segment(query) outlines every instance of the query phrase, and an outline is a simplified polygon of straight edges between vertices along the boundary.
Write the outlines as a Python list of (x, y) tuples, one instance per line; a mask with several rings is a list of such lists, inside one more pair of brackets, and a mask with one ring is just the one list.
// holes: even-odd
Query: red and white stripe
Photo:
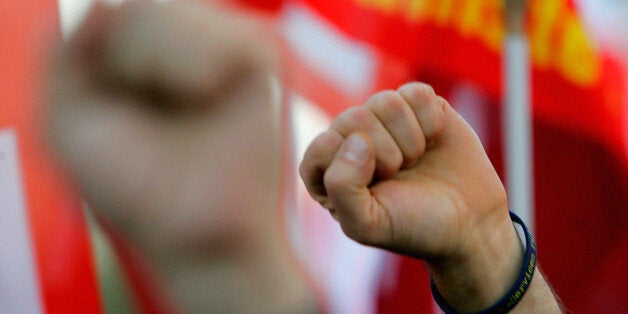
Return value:
[(42, 313), (41, 295), (33, 257), (34, 253), (27, 214), (26, 205), (20, 169), (17, 142), (13, 129), (0, 130), (0, 212), (2, 216), (0, 223), (0, 313)]
[(102, 313), (89, 235), (78, 197), (72, 192), (67, 179), (53, 161), (42, 141), (43, 133), (38, 128), (42, 109), (37, 92), (40, 88), (46, 45), (59, 35), (57, 2), (53, 0), (0, 1), (0, 88), (0, 313)]

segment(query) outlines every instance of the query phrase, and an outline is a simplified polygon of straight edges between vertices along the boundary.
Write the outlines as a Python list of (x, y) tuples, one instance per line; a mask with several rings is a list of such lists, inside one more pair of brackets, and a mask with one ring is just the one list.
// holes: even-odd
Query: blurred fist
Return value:
[(260, 215), (255, 209), (275, 201), (278, 166), (277, 98), (271, 80), (275, 67), (269, 26), (259, 19), (192, 1), (176, 1), (160, 4), (149, 1), (131, 1), (119, 7), (113, 8), (97, 2), (78, 31), (57, 49), (47, 81), (49, 109), (47, 117), (47, 131), (52, 146), (82, 189), (92, 209), (115, 229), (151, 251), (165, 248), (202, 246), (233, 241), (256, 225), (252, 222)]

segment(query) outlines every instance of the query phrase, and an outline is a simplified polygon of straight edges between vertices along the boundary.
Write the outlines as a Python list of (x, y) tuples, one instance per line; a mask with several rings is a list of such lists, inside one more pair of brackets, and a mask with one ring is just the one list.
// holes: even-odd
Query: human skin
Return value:
[[(501, 298), (513, 284), (522, 266), (523, 248), (509, 216), (506, 193), (479, 140), (471, 128), (442, 97), (438, 96), (429, 85), (421, 83), (409, 83), (396, 90), (382, 91), (372, 96), (363, 106), (351, 108), (339, 115), (328, 129), (315, 139), (306, 152), (300, 168), (300, 173), (311, 196), (323, 205), (339, 223), (346, 235), (360, 243), (425, 260), (438, 289), (452, 307), (462, 312), (472, 312), (487, 308)], [(536, 311), (543, 313), (560, 312), (557, 302), (538, 269), (528, 292), (514, 311), (528, 313)]]
[(275, 57), (265, 22), (252, 16), (236, 15), (221, 7), (208, 8), (206, 4), (188, 1), (157, 4), (147, 1), (132, 1), (118, 8), (97, 3), (79, 29), (67, 42), (60, 44), (52, 58), (47, 80), (47, 104), (46, 131), (52, 148), (74, 179), (92, 210), (108, 231), (125, 240), (149, 261), (173, 303), (185, 313), (230, 312), (289, 312), (314, 306), (315, 302), (290, 253), (283, 232), (279, 194), (280, 162), (279, 101), (272, 86), (271, 75), (275, 70)]
[[(134, 0), (118, 9), (97, 4), (76, 34), (58, 48), (52, 59), (47, 84), (47, 134), (50, 144), (73, 178), (101, 223), (135, 247), (152, 264), (161, 285), (182, 312), (300, 312), (316, 310), (314, 298), (286, 248), (280, 210), (280, 141), (278, 111), (271, 78), (278, 71), (270, 27), (255, 17), (191, 1), (174, 1), (163, 4)], [(415, 83), (374, 95), (364, 106), (350, 109), (336, 118), (329, 131), (318, 137), (308, 149), (300, 171), (312, 196), (330, 210), (348, 236), (362, 243), (426, 260), (439, 289), (449, 303), (461, 311), (480, 309), (497, 299), (512, 282), (521, 265), (522, 248), (508, 216), (504, 189), (473, 132), (443, 99), (435, 95), (428, 85)], [(517, 309), (534, 309), (533, 305), (555, 306), (553, 295), (538, 272), (529, 291)]]

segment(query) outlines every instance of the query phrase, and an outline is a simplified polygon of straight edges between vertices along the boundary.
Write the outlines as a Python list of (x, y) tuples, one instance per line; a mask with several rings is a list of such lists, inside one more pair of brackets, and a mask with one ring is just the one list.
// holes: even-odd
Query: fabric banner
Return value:
[[(472, 81), (495, 98), (501, 96), (502, 49), (505, 32), (503, 20), (503, 1), (487, 0), (444, 1), (364, 0), (342, 0), (336, 1), (308, 0), (304, 1), (351, 38), (362, 41), (376, 48), (383, 58), (391, 60), (386, 64), (397, 63), (399, 72), (392, 75), (409, 74), (410, 78), (437, 73), (439, 77), (460, 81)], [(623, 148), (616, 145), (624, 140), (623, 127), (625, 122), (623, 104), (625, 72), (618, 62), (598, 47), (588, 34), (573, 3), (565, 0), (535, 1), (529, 1), (528, 27), (533, 83), (533, 110), (536, 118), (546, 119), (571, 131), (591, 137), (612, 147), (617, 153), (624, 154)], [(386, 85), (391, 69), (382, 69), (379, 81)]]
[[(38, 296), (29, 313), (36, 313), (40, 310), (46, 313), (101, 313), (101, 308), (88, 233), (78, 197), (69, 189), (69, 184), (43, 145), (41, 130), (35, 127), (39, 125), (40, 109), (38, 94), (40, 80), (43, 74), (43, 52), (51, 38), (60, 36), (58, 29), (57, 2), (52, 0), (0, 1), (0, 129), (9, 130), (19, 159), (8, 171), (21, 174), (21, 179), (18, 183), (23, 196), (23, 216), (26, 220), (28, 235), (15, 233), (15, 243), (30, 243), (32, 261), (24, 260), (28, 255), (15, 255), (10, 261), (19, 267), (33, 267), (34, 283), (24, 282), (24, 286), (11, 286), (17, 283), (8, 279), (15, 274), (0, 273), (0, 290), (13, 289), (20, 291), (29, 285), (38, 290), (32, 296)], [(12, 252), (3, 248), (0, 252), (3, 260)], [(8, 175), (3, 167), (2, 177)], [(0, 298), (9, 298), (8, 294), (3, 294)], [(10, 214), (3, 212), (3, 216)]]
[[(628, 160), (626, 152), (626, 69), (611, 52), (600, 46), (588, 32), (575, 4), (568, 0), (528, 1), (527, 31), (530, 47), (533, 113), (536, 210), (535, 218), (541, 265), (568, 309), (577, 313), (604, 312), (620, 312), (628, 307), (625, 301), (626, 287), (620, 283), (627, 277), (625, 270), (611, 276), (618, 264), (617, 259), (626, 261), (627, 255), (616, 250), (626, 245), (622, 227), (626, 222), (628, 206)], [(498, 172), (503, 168), (501, 125), (502, 63), (504, 31), (502, 1), (490, 0), (440, 1), (406, 0), (286, 0), (279, 17), (292, 51), (289, 63), (289, 84), (332, 117), (348, 107), (361, 104), (371, 92), (385, 88), (394, 88), (407, 80), (422, 80), (431, 84), (459, 110), (478, 132)], [(420, 297), (425, 274), (420, 264), (407, 258), (384, 265), (393, 278), (383, 278), (378, 307), (380, 313), (396, 313), (419, 308), (429, 301)], [(591, 286), (603, 291), (590, 297)]]
[[(577, 313), (620, 312), (626, 309), (626, 243), (624, 228), (628, 203), (628, 160), (624, 146), (626, 141), (626, 69), (592, 39), (579, 16), (578, 7), (568, 0), (529, 1), (528, 30), (531, 47), (535, 144), (536, 222), (541, 264), (568, 309)], [(394, 88), (403, 82), (414, 79), (427, 81), (459, 107), (477, 130), (497, 168), (501, 170), (500, 115), (503, 28), (502, 1), (492, 0), (433, 1), (417, 0), (237, 0), (273, 12), (284, 31), (289, 52), (286, 56), (288, 82), (306, 101), (295, 124), (302, 127), (315, 106), (327, 115), (315, 123), (317, 128), (348, 106), (360, 104), (373, 91), (384, 88)], [(79, 201), (70, 184), (43, 147), (41, 131), (36, 129), (40, 113), (37, 91), (43, 67), (40, 51), (51, 36), (60, 37), (57, 4), (54, 0), (0, 1), (0, 171), (1, 211), (18, 209), (16, 221), (22, 221), (24, 228), (10, 232), (9, 239), (15, 235), (22, 251), (5, 250), (6, 237), (0, 238), (3, 248), (0, 252), (0, 291), (12, 291), (16, 276), (23, 279), (21, 300), (35, 312), (58, 313), (101, 313), (102, 309), (87, 229)], [(356, 297), (373, 299), (336, 306), (346, 314), (351, 305), (362, 313), (432, 312), (433, 308), (425, 269), (420, 261), (363, 251), (337, 239), (336, 260), (350, 266), (357, 260), (368, 257), (361, 270), (376, 273), (362, 279), (360, 289), (354, 289)], [(330, 267), (324, 280), (337, 278), (336, 291), (351, 291), (350, 281), (357, 277), (338, 267)], [(13, 299), (6, 303), (7, 295), (3, 295), (0, 310), (25, 309)], [(304, 212), (302, 218), (329, 225), (311, 212)], [(27, 274), (8, 274), (4, 271), (16, 266)], [(322, 251), (328, 249), (322, 240), (312, 244)], [(151, 311), (152, 298), (141, 304), (146, 311)], [(316, 230), (305, 230), (314, 238)], [(310, 200), (305, 206), (316, 207)], [(323, 264), (331, 259), (317, 259)], [(12, 201), (3, 201), (12, 194)]]

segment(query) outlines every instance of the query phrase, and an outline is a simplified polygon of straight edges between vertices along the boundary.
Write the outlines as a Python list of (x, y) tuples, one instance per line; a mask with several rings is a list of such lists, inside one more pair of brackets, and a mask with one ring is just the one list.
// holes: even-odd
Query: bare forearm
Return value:
[[(512, 312), (519, 313), (560, 313), (560, 307), (551, 289), (538, 268), (534, 242), (532, 236), (527, 241), (525, 250), (510, 223), (501, 223), (502, 227), (494, 226), (491, 233), (480, 232), (480, 240), (470, 239), (469, 243), (476, 243), (469, 252), (462, 254), (462, 258), (448, 259), (439, 263), (428, 263), (435, 285), (437, 301), (455, 311), (463, 313), (480, 311), (490, 309), (500, 313), (505, 311), (513, 305)], [(503, 300), (502, 306), (492, 307)], [(486, 238), (482, 238), (482, 233)]]
[[(529, 288), (526, 293), (516, 306), (512, 309), (510, 313), (562, 313), (561, 308), (557, 299), (547, 282), (540, 271), (536, 269)], [(497, 288), (491, 293), (480, 295), (471, 293), (466, 295), (462, 294), (449, 293), (450, 298), (447, 301), (455, 310), (461, 313), (475, 312), (483, 310), (490, 306), (503, 295), (496, 293), (503, 289)], [(459, 286), (451, 290), (464, 291), (468, 292), (476, 290), (474, 288)], [(484, 281), (478, 281), (477, 284), (482, 285)], [(486, 297), (489, 295), (493, 297)]]
[(537, 268), (529, 289), (518, 305), (518, 306), (513, 309), (512, 313), (561, 313), (562, 311), (558, 301), (552, 290), (539, 269)]

